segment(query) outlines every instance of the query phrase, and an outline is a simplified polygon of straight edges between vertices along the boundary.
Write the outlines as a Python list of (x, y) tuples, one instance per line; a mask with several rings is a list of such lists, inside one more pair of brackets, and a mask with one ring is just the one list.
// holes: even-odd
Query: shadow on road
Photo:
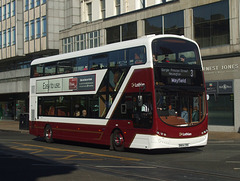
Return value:
[(31, 180), (31, 181), (38, 180), (38, 178), (44, 177), (48, 177), (56, 175), (60, 175), (67, 174), (72, 172), (77, 169), (73, 165), (69, 165), (60, 163), (40, 157), (32, 155), (22, 151), (4, 146), (0, 143), (0, 180), (9, 181), (22, 180), (26, 181)]
[[(172, 154), (192, 152), (202, 152), (201, 147), (192, 147), (190, 148), (183, 148), (165, 149), (155, 149), (151, 150), (139, 149), (126, 148), (125, 150), (126, 152), (144, 154), (149, 154), (153, 155), (160, 154)], [(92, 148), (97, 149), (110, 149), (109, 146), (96, 144), (86, 143), (72, 141), (60, 140), (54, 140), (54, 143), (58, 144), (76, 146)], [(38, 137), (33, 139), (33, 140), (42, 142), (46, 142), (45, 141), (43, 138)]]

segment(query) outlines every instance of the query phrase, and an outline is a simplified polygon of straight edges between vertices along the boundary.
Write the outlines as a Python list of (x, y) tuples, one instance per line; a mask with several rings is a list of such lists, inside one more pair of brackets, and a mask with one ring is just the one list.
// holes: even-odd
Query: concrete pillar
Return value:
[(240, 25), (238, 24), (240, 23), (239, 20), (240, 13), (239, 10), (240, 5), (239, 0), (233, 0), (229, 1), (229, 18), (230, 22), (229, 20), (230, 26), (230, 44), (236, 45), (234, 44), (239, 44), (240, 41), (239, 40)]
[(184, 36), (191, 39), (194, 39), (194, 35), (193, 20), (193, 9), (188, 9), (184, 10)]
[(137, 38), (139, 38), (145, 35), (145, 21), (143, 20), (138, 20), (137, 23)]

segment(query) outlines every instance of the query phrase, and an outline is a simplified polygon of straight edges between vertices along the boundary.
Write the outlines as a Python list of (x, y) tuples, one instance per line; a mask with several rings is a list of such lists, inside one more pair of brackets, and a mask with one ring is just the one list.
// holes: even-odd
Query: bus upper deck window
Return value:
[(146, 63), (146, 52), (145, 47), (138, 47), (136, 48), (132, 48), (129, 50), (129, 54), (130, 64), (141, 64)]
[(46, 64), (45, 67), (45, 76), (51, 75), (55, 75), (56, 73), (56, 63), (49, 63), (51, 64)]
[(34, 77), (38, 77), (43, 76), (43, 65), (36, 65), (38, 66), (33, 66), (32, 69), (33, 70), (32, 75)]

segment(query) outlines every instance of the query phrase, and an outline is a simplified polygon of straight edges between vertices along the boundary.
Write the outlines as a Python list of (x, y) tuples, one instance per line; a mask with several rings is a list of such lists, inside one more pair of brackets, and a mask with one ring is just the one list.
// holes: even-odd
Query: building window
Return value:
[(30, 0), (30, 9), (33, 9), (34, 7), (34, 1), (36, 0)]
[(0, 48), (2, 48), (2, 32), (0, 32)]
[(137, 22), (131, 22), (133, 23), (128, 23), (121, 26), (122, 28), (122, 41), (124, 41), (132, 39), (136, 39), (137, 37)]
[(120, 0), (115, 0), (115, 3), (116, 15), (120, 15), (121, 11), (121, 9)]
[[(146, 35), (153, 34), (169, 34), (184, 35), (184, 18), (183, 11), (178, 11), (180, 12), (175, 12), (173, 13), (160, 16), (158, 16), (146, 19), (145, 22), (145, 33)], [(163, 23), (164, 21), (164, 25)]]
[(43, 16), (42, 19), (42, 37), (46, 36), (47, 32), (47, 25), (46, 16)]
[(16, 28), (14, 26), (12, 29), (12, 45), (15, 45), (16, 43)]
[(11, 46), (11, 28), (9, 28), (8, 31), (8, 37), (7, 42), (7, 46)]
[(7, 19), (6, 18), (6, 5), (4, 5), (3, 8), (3, 20)]
[(29, 41), (29, 22), (25, 22), (25, 41)]
[(76, 35), (74, 39), (74, 50), (76, 51), (86, 49), (86, 34), (79, 34), (81, 35)]
[(40, 0), (36, 0), (36, 7), (40, 6)]
[(62, 42), (63, 42), (63, 53), (65, 53), (72, 52), (73, 48), (73, 43), (72, 39), (74, 38), (71, 37), (67, 37), (69, 38), (64, 38)]
[(46, 4), (46, 0), (42, 0), (42, 4)]
[(152, 34), (156, 34), (156, 35), (164, 33), (163, 32), (162, 21), (163, 17), (161, 16), (157, 16), (155, 17), (149, 18), (145, 20), (145, 34), (147, 35)]
[(34, 20), (31, 20), (30, 23), (30, 32), (31, 32), (30, 36), (30, 40), (33, 40), (35, 37), (35, 31)]
[(118, 42), (120, 42), (120, 26), (113, 26), (115, 27), (111, 27), (106, 29), (107, 37), (107, 44)]
[(105, 14), (106, 12), (105, 6), (106, 8), (105, 4), (105, 0), (100, 0), (101, 6), (101, 15), (103, 20), (106, 16)]
[(194, 25), (194, 33), (195, 39), (201, 47), (207, 47), (221, 45), (230, 43), (229, 12), (229, 1), (227, 0), (223, 0), (223, 1), (198, 7), (194, 8), (193, 7)]
[(0, 7), (0, 21), (2, 21), (2, 7)]
[(3, 48), (7, 47), (6, 46), (7, 38), (6, 30), (4, 30), (3, 33)]
[(29, 8), (29, 0), (25, 0), (25, 10), (26, 12)]
[(91, 23), (92, 19), (92, 3), (88, 3), (87, 6), (88, 17), (88, 21), (90, 21)]
[(88, 33), (88, 48), (92, 48), (100, 46), (100, 34), (99, 36), (100, 32), (101, 31), (96, 31)]
[(36, 21), (36, 38), (40, 38), (41, 34), (40, 22), (40, 18), (37, 18)]
[(11, 3), (8, 3), (7, 6), (7, 18), (10, 18), (11, 16)]
[(124, 41), (132, 39), (136, 39), (137, 37), (137, 22), (131, 22), (133, 23), (129, 23), (122, 25), (109, 28), (108, 27), (106, 31), (107, 33), (107, 44), (123, 41)]
[(16, 1), (14, 1), (16, 0), (12, 1), (12, 16), (15, 16), (16, 12)]
[(183, 11), (178, 11), (180, 12), (175, 12), (170, 14), (164, 15), (164, 34), (169, 34), (184, 35), (184, 16)]

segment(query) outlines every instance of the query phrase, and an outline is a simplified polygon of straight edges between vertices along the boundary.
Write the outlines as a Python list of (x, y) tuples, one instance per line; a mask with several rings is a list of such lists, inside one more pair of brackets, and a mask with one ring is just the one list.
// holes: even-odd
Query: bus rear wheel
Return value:
[(124, 151), (124, 144), (125, 142), (124, 137), (121, 131), (119, 130), (115, 130), (112, 134), (112, 145), (114, 149), (114, 150), (119, 151)]
[(44, 138), (47, 143), (52, 143), (53, 141), (52, 135), (53, 135), (52, 129), (50, 125), (46, 125), (45, 129), (44, 130)]

